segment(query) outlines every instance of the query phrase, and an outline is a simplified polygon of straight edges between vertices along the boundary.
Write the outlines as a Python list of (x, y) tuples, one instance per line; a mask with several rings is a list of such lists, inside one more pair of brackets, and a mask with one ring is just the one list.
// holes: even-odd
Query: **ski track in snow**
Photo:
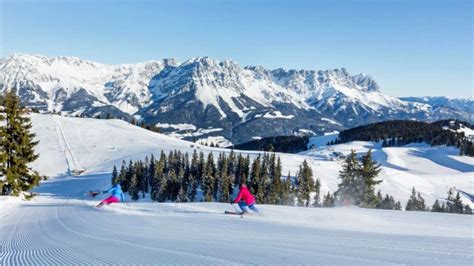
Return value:
[(56, 131), (60, 145), (64, 150), (65, 159), (67, 163), (68, 167), (68, 171), (69, 173), (74, 170), (81, 170), (80, 165), (72, 149), (71, 148), (69, 143), (64, 132), (64, 130), (60, 120), (59, 116), (56, 116), (54, 120)]

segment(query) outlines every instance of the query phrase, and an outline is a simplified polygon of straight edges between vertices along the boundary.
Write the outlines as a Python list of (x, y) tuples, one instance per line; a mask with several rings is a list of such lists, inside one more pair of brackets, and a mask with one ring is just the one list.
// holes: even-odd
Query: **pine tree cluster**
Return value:
[(124, 192), (128, 192), (133, 201), (149, 194), (152, 201), (192, 202), (198, 200), (209, 202), (230, 202), (234, 193), (242, 183), (247, 184), (248, 188), (255, 196), (258, 203), (286, 205), (295, 205), (295, 200), (302, 206), (309, 206), (311, 201), (310, 195), (317, 190), (318, 201), (316, 201), (314, 206), (320, 206), (319, 193), (320, 183), (318, 179), (315, 186), (313, 179), (312, 170), (307, 161), (303, 162), (293, 181), (290, 172), (287, 177), (282, 177), (282, 166), (280, 158), (273, 153), (260, 155), (251, 161), (248, 155), (235, 154), (232, 149), (228, 154), (220, 153), (215, 160), (213, 153), (209, 153), (206, 157), (202, 151), (198, 153), (195, 149), (190, 158), (189, 153), (184, 153), (175, 150), (166, 155), (163, 151), (157, 160), (153, 155), (143, 161), (135, 161), (123, 162), (119, 171), (115, 166), (112, 173), (112, 184), (120, 183)]
[(412, 188), (412, 193), (408, 201), (407, 202), (405, 209), (407, 211), (427, 211), (428, 209), (426, 207), (424, 198), (421, 195), (419, 191), (418, 193), (415, 189), (415, 187)]
[(28, 110), (20, 105), (20, 100), (14, 91), (8, 91), (0, 100), (1, 104), (0, 117), (1, 124), (0, 129), (0, 193), (3, 195), (9, 195), (18, 196), (22, 191), (26, 191), (38, 185), (42, 178), (39, 173), (31, 169), (28, 164), (36, 160), (39, 155), (34, 153), (34, 147), (39, 143), (34, 140), (35, 135), (29, 132), (32, 126), (30, 119), (27, 115)]
[(451, 187), (448, 191), (448, 195), (446, 200), (446, 204), (444, 203), (440, 203), (437, 199), (434, 203), (431, 209), (432, 212), (445, 212), (449, 213), (468, 214), (473, 214), (472, 210), (468, 204), (464, 205), (463, 204), (459, 193), (458, 191), (454, 197), (454, 193), (455, 189)]
[(401, 146), (413, 143), (420, 143), (424, 142), (434, 146), (440, 145), (455, 146), (459, 148), (461, 155), (474, 156), (474, 147), (472, 144), (472, 139), (467, 138), (463, 132), (457, 132), (455, 129), (460, 127), (460, 125), (466, 126), (472, 129), (474, 127), (466, 122), (446, 120), (430, 123), (406, 120), (395, 120), (376, 123), (345, 130), (341, 132), (336, 140), (328, 143), (330, 145), (335, 144), (346, 143), (352, 141), (370, 141), (377, 142), (382, 141), (382, 147), (388, 147)]
[(402, 210), (402, 207), (400, 201), (395, 201), (394, 197), (390, 195), (386, 194), (385, 197), (383, 197), (381, 191), (379, 190), (376, 196), (376, 201), (375, 208), (379, 209), (396, 210)]
[[(282, 167), (280, 158), (273, 153), (262, 154), (251, 161), (248, 155), (235, 154), (233, 150), (227, 154), (221, 152), (216, 159), (211, 151), (206, 157), (202, 151), (198, 154), (195, 149), (192, 155), (174, 150), (167, 155), (162, 151), (158, 160), (152, 155), (144, 161), (135, 161), (123, 162), (119, 171), (114, 165), (112, 176), (112, 184), (121, 183), (123, 191), (128, 193), (134, 201), (149, 194), (153, 201), (191, 202), (195, 201), (218, 202), (230, 202), (237, 191), (240, 184), (245, 183), (255, 196), (258, 203), (267, 204), (312, 207), (333, 207), (337, 205), (353, 205), (362, 207), (392, 210), (402, 210), (401, 203), (388, 194), (383, 196), (380, 190), (375, 194), (375, 186), (382, 181), (376, 179), (381, 167), (373, 160), (370, 152), (358, 158), (354, 150), (347, 156), (340, 174), (341, 182), (337, 191), (333, 194), (327, 192), (321, 200), (321, 183), (319, 179), (314, 180), (312, 170), (306, 160), (300, 165), (297, 173), (293, 177), (289, 172), (286, 177), (282, 176)], [(404, 210), (411, 211), (427, 211), (472, 214), (471, 207), (462, 204), (459, 192), (453, 197), (453, 189), (449, 189), (446, 205), (436, 200), (431, 209), (426, 206), (425, 201), (419, 192), (413, 187), (411, 195)]]
[(246, 143), (235, 145), (234, 148), (240, 150), (257, 150), (271, 152), (298, 153), (302, 151), (307, 150), (307, 146), (309, 141), (309, 136), (274, 136), (270, 137), (266, 137), (258, 140), (254, 140)]

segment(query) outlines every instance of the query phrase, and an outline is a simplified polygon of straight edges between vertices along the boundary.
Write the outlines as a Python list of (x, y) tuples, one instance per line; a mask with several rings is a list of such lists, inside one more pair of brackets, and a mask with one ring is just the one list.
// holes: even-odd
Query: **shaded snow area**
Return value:
[[(326, 208), (310, 208), (258, 205), (264, 214), (243, 217), (223, 214), (224, 210), (234, 210), (228, 203), (168, 203), (130, 202), (108, 206), (101, 209), (93, 207), (107, 195), (90, 198), (86, 191), (107, 189), (110, 184), (110, 170), (113, 165), (129, 159), (143, 159), (147, 154), (176, 149), (190, 152), (194, 149), (216, 153), (224, 149), (201, 146), (148, 131), (117, 120), (97, 120), (33, 114), (34, 130), (39, 140), (38, 151), (41, 156), (33, 167), (52, 177), (34, 191), (40, 194), (29, 201), (0, 196), (0, 265), (18, 265), (125, 264), (146, 265), (155, 264), (232, 265), (236, 264), (337, 265), (473, 265), (473, 217), (468, 215), (359, 209), (354, 207)], [(382, 148), (364, 141), (311, 150), (303, 154), (280, 154), (284, 172), (294, 172), (304, 159), (309, 160), (316, 176), (321, 179), (325, 191), (337, 188), (337, 176), (341, 162), (337, 159), (331, 160), (333, 151), (347, 153), (352, 147), (361, 152), (373, 147), (375, 158), (383, 164), (381, 190), (403, 201), (413, 185), (428, 194), (427, 203), (432, 204), (431, 200), (445, 195), (447, 188), (454, 185), (472, 195), (473, 159), (456, 156), (456, 148), (432, 148), (425, 145), (417, 145), (400, 148)], [(79, 169), (85, 170), (83, 174), (76, 176), (68, 174)], [(253, 157), (259, 152), (244, 151)]]
[(327, 133), (323, 136), (313, 137), (310, 138), (308, 144), (308, 148), (314, 149), (317, 148), (324, 146), (327, 146), (328, 143), (337, 139), (339, 133), (337, 131), (335, 132)]

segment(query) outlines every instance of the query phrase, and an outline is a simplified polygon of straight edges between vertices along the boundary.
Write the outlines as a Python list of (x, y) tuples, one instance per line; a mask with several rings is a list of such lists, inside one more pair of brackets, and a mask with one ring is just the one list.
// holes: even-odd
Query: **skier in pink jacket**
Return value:
[(250, 192), (245, 184), (241, 184), (239, 188), (240, 190), (237, 196), (234, 200), (233, 203), (238, 203), (239, 206), (243, 213), (248, 213), (248, 209), (252, 210), (254, 212), (259, 213), (259, 211), (255, 206), (255, 198)]

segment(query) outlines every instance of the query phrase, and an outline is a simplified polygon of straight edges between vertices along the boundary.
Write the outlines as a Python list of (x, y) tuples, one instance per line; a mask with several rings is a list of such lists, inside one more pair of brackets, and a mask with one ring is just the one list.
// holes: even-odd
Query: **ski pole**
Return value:
[(235, 207), (233, 203), (230, 203), (232, 207), (233, 207), (236, 212), (241, 212), (239, 211), (238, 211), (236, 207)]

